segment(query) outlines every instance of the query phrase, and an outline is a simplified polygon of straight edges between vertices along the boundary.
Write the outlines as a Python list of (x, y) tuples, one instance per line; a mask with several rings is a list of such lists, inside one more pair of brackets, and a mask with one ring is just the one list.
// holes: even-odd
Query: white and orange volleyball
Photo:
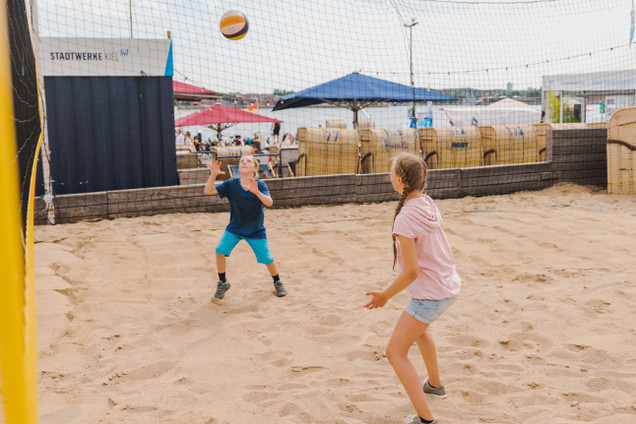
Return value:
[(225, 13), (222, 17), (219, 24), (222, 34), (227, 38), (231, 40), (238, 40), (243, 38), (247, 34), (249, 26), (248, 21), (244, 14), (238, 11), (232, 10)]

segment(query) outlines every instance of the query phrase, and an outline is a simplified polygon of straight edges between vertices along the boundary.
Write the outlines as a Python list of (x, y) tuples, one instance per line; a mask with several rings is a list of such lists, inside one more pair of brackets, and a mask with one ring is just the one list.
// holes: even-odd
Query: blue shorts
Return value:
[(428, 324), (430, 324), (442, 315), (455, 301), (458, 295), (456, 295), (450, 298), (441, 300), (427, 300), (411, 299), (405, 309), (405, 311), (419, 321)]
[(257, 259), (257, 262), (263, 264), (268, 265), (274, 262), (274, 260), (270, 252), (267, 239), (254, 239), (238, 236), (230, 232), (225, 231), (216, 248), (215, 253), (230, 256), (232, 251), (239, 241), (244, 240), (250, 245)]

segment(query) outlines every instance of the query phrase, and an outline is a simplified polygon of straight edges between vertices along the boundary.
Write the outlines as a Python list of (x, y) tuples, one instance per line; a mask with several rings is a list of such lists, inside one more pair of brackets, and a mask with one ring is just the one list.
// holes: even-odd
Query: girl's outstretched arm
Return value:
[(411, 284), (417, 278), (419, 271), (417, 261), (415, 238), (413, 239), (398, 235), (398, 239), (400, 244), (403, 262), (403, 269), (393, 283), (382, 292), (373, 291), (365, 294), (373, 297), (371, 299), (364, 307), (371, 309), (382, 307), (386, 304), (389, 299), (403, 290)]

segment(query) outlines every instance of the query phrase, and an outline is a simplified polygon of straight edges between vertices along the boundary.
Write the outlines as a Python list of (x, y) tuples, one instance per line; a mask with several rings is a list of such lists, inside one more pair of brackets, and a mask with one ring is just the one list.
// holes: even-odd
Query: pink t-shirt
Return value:
[[(428, 196), (424, 194), (420, 197), (406, 201), (396, 219), (393, 228), (393, 235), (415, 239), (416, 251), (419, 273), (415, 280), (406, 288), (406, 292), (414, 299), (440, 300), (449, 298), (458, 294), (461, 288), (461, 280), (456, 271), (455, 263), (450, 246), (444, 232), (442, 217), (433, 200)], [(401, 248), (398, 240), (397, 245), (397, 259), (399, 271), (403, 270), (403, 261)]]

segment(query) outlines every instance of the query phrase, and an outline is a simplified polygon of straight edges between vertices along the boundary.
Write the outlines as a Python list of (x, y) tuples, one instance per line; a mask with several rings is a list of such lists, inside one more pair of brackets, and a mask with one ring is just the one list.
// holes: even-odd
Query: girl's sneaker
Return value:
[(214, 295), (215, 298), (219, 299), (223, 299), (226, 291), (230, 289), (231, 285), (228, 281), (223, 281), (219, 280), (217, 283), (217, 289)]
[[(411, 416), (408, 416), (406, 422), (405, 420), (405, 424), (422, 424), (422, 422), (419, 417), (420, 416), (414, 415), (409, 415)], [(438, 420), (436, 419), (434, 419), (431, 424), (439, 424)]]
[(424, 393), (432, 395), (439, 398), (446, 398), (447, 396), (445, 389), (443, 385), (441, 385), (438, 387), (432, 387), (429, 383), (427, 378), (422, 385), (422, 390), (423, 388)]
[(287, 295), (287, 293), (282, 281), (278, 280), (279, 281), (274, 282), (274, 284), (276, 291), (276, 296), (279, 297), (283, 297)]

